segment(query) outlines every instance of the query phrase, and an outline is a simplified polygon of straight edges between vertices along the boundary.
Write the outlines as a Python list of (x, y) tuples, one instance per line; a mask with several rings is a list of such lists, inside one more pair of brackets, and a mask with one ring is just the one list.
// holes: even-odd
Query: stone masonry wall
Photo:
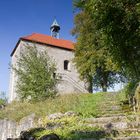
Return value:
[(31, 128), (35, 127), (34, 116), (35, 118), (34, 114), (31, 115), (23, 119), (19, 122), (17, 122), (5, 119), (4, 120), (0, 120), (0, 140), (7, 140), (7, 138), (15, 138), (19, 136), (21, 131), (28, 130), (30, 128)]

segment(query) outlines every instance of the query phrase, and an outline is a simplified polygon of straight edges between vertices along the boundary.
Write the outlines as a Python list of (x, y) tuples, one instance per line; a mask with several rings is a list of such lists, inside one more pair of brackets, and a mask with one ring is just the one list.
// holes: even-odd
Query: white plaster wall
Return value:
[[(47, 51), (49, 56), (55, 61), (57, 70), (56, 72), (57, 74), (61, 74), (65, 75), (65, 78), (62, 78), (61, 82), (57, 85), (58, 91), (60, 93), (65, 93), (82, 92), (86, 92), (84, 82), (79, 79), (79, 75), (75, 67), (73, 61), (72, 63), (74, 56), (74, 52), (69, 50), (59, 48), (47, 45), (37, 44), (39, 43), (33, 43), (25, 41), (21, 41), (14, 54), (12, 57), (12, 64), (15, 65), (18, 57), (20, 56), (20, 52), (23, 52), (25, 47), (28, 46), (32, 46), (32, 47), (36, 46), (38, 50), (38, 51), (42, 51), (46, 50)], [(17, 78), (14, 73), (11, 74), (10, 83), (10, 101), (11, 101), (16, 98), (17, 94), (16, 93), (16, 88), (15, 90), (16, 82)], [(70, 61), (70, 70), (64, 70), (64, 60), (66, 60)]]
[[(12, 69), (11, 67), (10, 72), (10, 76), (9, 91), (9, 102), (10, 102), (17, 97), (16, 90), (16, 85), (17, 77), (15, 73)], [(11, 59), (11, 64), (14, 68), (16, 65), (17, 60), (20, 56), (21, 48), (23, 46), (23, 42), (21, 41), (18, 46), (14, 54)]]

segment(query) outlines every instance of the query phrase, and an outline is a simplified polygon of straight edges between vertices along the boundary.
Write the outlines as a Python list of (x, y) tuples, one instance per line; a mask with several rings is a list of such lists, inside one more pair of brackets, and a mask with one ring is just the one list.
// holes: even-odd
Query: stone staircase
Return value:
[[(133, 114), (129, 115), (130, 111), (129, 113), (121, 108), (120, 103), (117, 99), (116, 101), (117, 95), (116, 93), (111, 93), (106, 95), (105, 99), (101, 105), (102, 106), (99, 106), (98, 110), (101, 111), (101, 115), (97, 118), (87, 118), (83, 121), (85, 121), (85, 125), (88, 126), (95, 128), (99, 128), (104, 131), (105, 135), (106, 134), (105, 138), (89, 138), (84, 140), (140, 140), (140, 114)], [(99, 134), (100, 136), (100, 132), (99, 130)], [(109, 138), (106, 138), (107, 137)]]
[(77, 89), (78, 89), (79, 92), (84, 93), (88, 93), (88, 92), (83, 86), (79, 84), (80, 83), (76, 81), (72, 78), (66, 74), (62, 73), (59, 73), (59, 75), (61, 78), (61, 80), (67, 81)]
[(125, 112), (127, 111), (123, 110), (122, 109), (122, 108), (120, 104), (120, 102), (117, 98), (116, 100), (117, 96), (117, 93), (109, 93), (111, 94), (106, 94), (104, 98), (104, 100), (97, 109), (99, 110), (97, 111), (100, 111), (103, 117), (108, 116), (108, 117), (111, 116), (111, 117), (114, 116), (121, 116), (125, 115)]
[[(103, 96), (103, 100), (97, 108), (97, 110), (101, 112), (100, 115), (95, 118), (91, 117), (92, 118), (84, 118), (84, 119), (80, 117), (79, 122), (77, 120), (76, 124), (80, 125), (80, 128), (84, 128), (86, 129), (75, 129), (73, 131), (71, 127), (71, 133), (79, 137), (76, 139), (68, 139), (71, 140), (140, 140), (140, 114), (135, 114), (131, 112), (127, 112), (126, 110), (122, 110), (122, 108), (120, 105), (120, 100), (117, 99), (118, 97), (117, 93), (113, 93), (107, 94), (105, 93)], [(0, 140), (6, 140), (7, 137), (11, 137), (16, 131), (19, 132), (22, 130), (27, 130), (32, 127), (36, 127), (32, 124), (36, 125), (33, 122), (35, 116), (33, 115), (28, 118), (24, 119), (17, 125), (12, 122), (6, 122), (8, 121), (3, 122), (7, 125), (1, 125), (0, 132), (4, 131), (2, 132), (3, 136), (0, 136)], [(54, 129), (59, 127), (64, 128), (65, 122), (61, 122), (61, 124), (59, 119), (63, 119), (64, 115), (66, 117), (75, 116), (79, 117), (77, 113), (71, 112), (66, 112), (65, 114), (59, 113), (49, 115), (48, 118), (49, 119), (51, 123), (45, 124), (45, 129), (51, 130), (52, 128)], [(4, 127), (5, 126), (12, 129), (3, 129)], [(39, 125), (37, 126), (42, 126), (39, 120)], [(8, 132), (9, 136), (5, 137), (5, 134), (6, 136)], [(55, 123), (54, 120), (58, 120)], [(9, 133), (9, 130), (13, 130), (11, 131)], [(17, 136), (16, 133), (14, 137)], [(85, 128), (88, 126), (88, 129)], [(17, 128), (17, 130), (13, 129)]]

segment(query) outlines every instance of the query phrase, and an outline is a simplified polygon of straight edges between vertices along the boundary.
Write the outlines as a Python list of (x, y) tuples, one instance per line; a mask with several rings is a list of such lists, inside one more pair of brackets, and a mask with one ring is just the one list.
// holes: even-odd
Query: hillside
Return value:
[(26, 103), (14, 102), (8, 105), (5, 109), (1, 111), (0, 118), (7, 118), (13, 120), (20, 121), (20, 119), (31, 114), (35, 113), (35, 119), (37, 120), (41, 117), (41, 129), (38, 127), (30, 130), (29, 133), (37, 139), (42, 136), (49, 133), (55, 133), (59, 135), (62, 140), (68, 139), (71, 140), (78, 140), (83, 139), (83, 140), (88, 138), (97, 140), (103, 138), (108, 138), (118, 140), (135, 140), (140, 139), (140, 121), (139, 123), (140, 115), (138, 114), (133, 114), (129, 109), (128, 105), (122, 105), (122, 102), (125, 101), (125, 97), (123, 93), (99, 93), (97, 94), (83, 94), (71, 95), (59, 96), (53, 99), (49, 99), (43, 102), (33, 103)]
[(97, 94), (77, 94), (69, 95), (59, 96), (55, 98), (50, 98), (44, 101), (40, 102), (36, 102), (32, 103), (27, 102), (21, 103), (23, 102), (14, 102), (10, 104), (8, 104), (4, 110), (1, 110), (0, 114), (0, 118), (7, 118), (11, 120), (15, 120), (17, 121), (26, 116), (32, 114), (30, 113), (35, 113), (37, 117), (41, 117), (47, 115), (58, 112), (62, 112), (63, 113), (68, 111), (72, 111), (77, 112), (83, 117), (97, 117), (113, 113), (119, 113), (120, 109), (121, 109), (120, 106), (117, 106), (122, 102), (121, 101), (125, 100), (125, 96), (123, 94), (109, 93), (99, 93)]

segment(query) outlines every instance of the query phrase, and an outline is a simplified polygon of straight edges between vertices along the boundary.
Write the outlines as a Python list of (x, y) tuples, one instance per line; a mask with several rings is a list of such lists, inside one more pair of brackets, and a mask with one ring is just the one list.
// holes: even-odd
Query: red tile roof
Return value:
[[(49, 45), (60, 48), (70, 50), (72, 50), (70, 51), (74, 50), (74, 43), (71, 41), (67, 40), (57, 39), (47, 35), (37, 33), (33, 33), (33, 34), (23, 37), (21, 37), (19, 41), (22, 40), (23, 40), (39, 43)], [(17, 44), (11, 55), (11, 57), (14, 53), (18, 45), (18, 42)]]

